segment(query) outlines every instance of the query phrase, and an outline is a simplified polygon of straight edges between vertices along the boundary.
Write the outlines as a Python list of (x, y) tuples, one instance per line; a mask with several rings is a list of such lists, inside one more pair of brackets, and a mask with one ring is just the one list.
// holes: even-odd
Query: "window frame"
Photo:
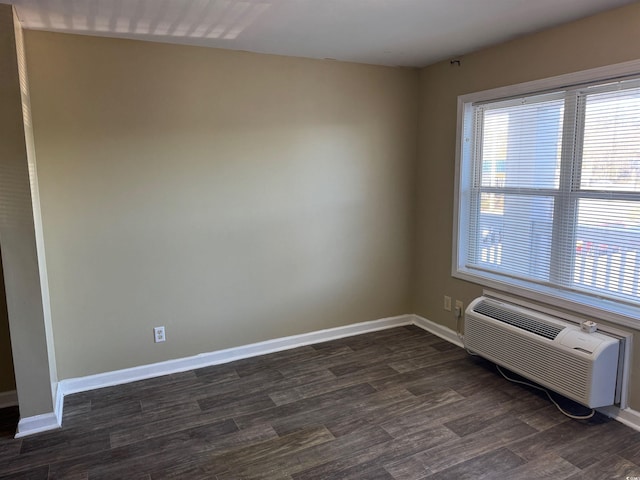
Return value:
[[(473, 104), (501, 101), (540, 94), (551, 93), (555, 90), (562, 89), (572, 90), (577, 92), (592, 84), (596, 84), (605, 81), (617, 81), (640, 76), (640, 60), (637, 60), (518, 84), (458, 96), (457, 104), (457, 115), (452, 256), (452, 276), (503, 292), (519, 296), (625, 326), (639, 328), (640, 308), (596, 295), (564, 290), (515, 278), (505, 281), (507, 276), (485, 271), (481, 272), (471, 271), (465, 268), (469, 235), (464, 234), (469, 228), (462, 230), (461, 225), (470, 225), (473, 220), (469, 207), (471, 203), (470, 194), (474, 176), (473, 167), (476, 146), (465, 140), (471, 137), (473, 122), (465, 122), (465, 118), (473, 115)], [(564, 177), (573, 183), (575, 172), (568, 172)], [(574, 147), (563, 143), (562, 149)], [(580, 108), (576, 101), (575, 108)]]

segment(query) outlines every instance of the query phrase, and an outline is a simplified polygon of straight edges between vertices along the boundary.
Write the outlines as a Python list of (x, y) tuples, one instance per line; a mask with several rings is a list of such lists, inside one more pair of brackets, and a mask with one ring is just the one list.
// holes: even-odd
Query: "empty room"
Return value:
[(398, 479), (640, 479), (640, 283), (640, 2), (625, 0), (135, 0), (8, 0), (0, 2), (0, 479)]

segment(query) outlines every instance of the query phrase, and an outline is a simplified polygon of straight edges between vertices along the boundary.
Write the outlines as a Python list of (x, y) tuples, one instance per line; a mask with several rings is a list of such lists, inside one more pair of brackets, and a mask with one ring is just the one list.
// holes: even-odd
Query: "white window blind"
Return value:
[(539, 285), (566, 293), (575, 292), (595, 298), (612, 300), (640, 308), (640, 81), (634, 79), (567, 88), (540, 94), (465, 104), (463, 123), (465, 161), (461, 162), (457, 250), (457, 270), (474, 275), (520, 285)]

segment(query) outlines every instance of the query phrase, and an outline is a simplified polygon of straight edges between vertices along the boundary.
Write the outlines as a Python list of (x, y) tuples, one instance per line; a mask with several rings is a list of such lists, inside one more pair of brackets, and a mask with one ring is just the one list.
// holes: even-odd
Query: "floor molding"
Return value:
[[(455, 331), (420, 316), (414, 314), (413, 324), (433, 334), (458, 346), (464, 348), (463, 343)], [(596, 409), (601, 413), (637, 431), (640, 431), (640, 412), (629, 408), (621, 409), (615, 406), (609, 406)]]
[[(196, 376), (193, 371), (67, 397), (64, 428), (5, 443), (0, 438), (0, 479), (40, 480), (44, 477), (92, 480), (95, 473), (104, 479), (148, 480), (156, 476), (196, 480), (195, 471), (212, 480), (219, 471), (225, 480), (280, 479), (286, 474), (319, 480), (383, 480), (425, 479), (430, 476), (453, 480), (473, 477), (509, 480), (565, 477), (574, 473), (581, 478), (611, 478), (640, 473), (640, 461), (627, 454), (624, 463), (611, 461), (610, 454), (639, 448), (638, 433), (618, 421), (577, 422), (569, 420), (535, 392), (509, 383), (483, 363), (471, 360), (466, 351), (412, 324), (208, 368), (209, 375)], [(530, 409), (543, 414), (541, 422), (526, 424), (521, 419)], [(550, 451), (554, 448), (570, 455), (545, 457), (515, 454)], [(507, 398), (517, 398), (520, 408), (501, 408)], [(143, 402), (143, 414), (132, 412), (132, 398)], [(90, 406), (102, 407), (87, 415)], [(198, 404), (184, 404), (189, 398)], [(223, 371), (223, 378), (212, 378)]]
[(597, 410), (611, 418), (624, 424), (637, 431), (640, 431), (640, 412), (637, 411), (630, 408), (621, 409), (615, 406), (606, 407), (598, 408)]
[(58, 425), (61, 426), (62, 422), (64, 402), (64, 396), (63, 391), (60, 386), (59, 381), (56, 385), (55, 401), (54, 408), (54, 414), (56, 418)]
[(433, 334), (458, 346), (464, 349), (464, 346), (457, 333), (453, 330), (440, 324), (434, 322), (418, 315), (414, 314), (413, 316), (413, 324)]
[[(19, 424), (17, 438), (59, 427), (62, 423), (64, 403), (64, 396), (105, 387), (118, 385), (219, 364), (228, 363), (233, 361), (341, 338), (407, 325), (415, 324), (415, 316), (410, 314), (396, 316), (280, 338), (182, 358), (87, 376), (62, 380), (58, 382), (55, 398), (54, 412), (22, 419)], [(428, 327), (418, 325), (430, 331)]]
[(61, 426), (54, 412), (23, 418), (21, 418), (18, 424), (17, 432), (14, 438), (19, 438), (34, 434), (59, 428)]
[[(229, 362), (237, 360), (355, 335), (413, 324), (413, 315), (403, 315), (349, 325), (270, 340), (178, 359), (93, 375), (62, 380), (58, 382), (55, 398), (54, 412), (23, 418), (19, 422), (16, 438), (59, 428), (62, 422), (65, 395), (117, 385)], [(17, 405), (17, 397), (11, 397), (13, 405)]]
[[(55, 408), (54, 412), (21, 419), (18, 426), (17, 438), (57, 428), (61, 425), (65, 395), (97, 389), (205, 367), (280, 351), (355, 335), (408, 325), (414, 325), (460, 347), (464, 348), (463, 342), (454, 330), (415, 314), (407, 314), (397, 316), (275, 339), (207, 353), (172, 360), (93, 375), (63, 380), (58, 383)], [(627, 408), (605, 407), (598, 410), (604, 414), (640, 432), (640, 412)], [(17, 398), (14, 391), (0, 394), (0, 407), (4, 396), (16, 399), (11, 405), (17, 405)]]
[(61, 380), (58, 386), (58, 394), (63, 397), (70, 394), (147, 379), (164, 375), (186, 371), (229, 362), (250, 357), (257, 356), (345, 337), (412, 324), (414, 315), (407, 314), (398, 316), (365, 322), (270, 340), (222, 350), (151, 364), (76, 378)]
[(13, 389), (12, 391), (0, 392), (0, 408), (4, 408), (11, 407), (19, 405), (18, 404), (17, 392)]

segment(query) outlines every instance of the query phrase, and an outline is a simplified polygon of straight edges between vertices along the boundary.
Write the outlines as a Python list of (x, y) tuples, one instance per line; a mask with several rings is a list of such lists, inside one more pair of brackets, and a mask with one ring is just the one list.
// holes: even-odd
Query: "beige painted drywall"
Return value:
[[(144, 42), (28, 31), (26, 40), (44, 230), (58, 371), (61, 379), (103, 372), (408, 312), (413, 168), (417, 153), (417, 110), (418, 76), (417, 71)], [(153, 344), (152, 328), (166, 326), (167, 343)]]
[(2, 271), (1, 258), (0, 261), (0, 393), (14, 391), (16, 387), (13, 369), (13, 359), (11, 350), (10, 335), (5, 291), (4, 288), (4, 276)]
[(16, 385), (21, 417), (29, 417), (53, 412), (52, 379), (44, 318), (33, 209), (27, 144), (25, 122), (29, 119), (23, 115), (23, 96), (27, 87), (21, 80), (19, 73), (20, 30), (14, 28), (14, 14), (11, 5), (0, 5), (0, 106), (0, 198), (0, 240), (8, 316), (13, 354)]
[[(456, 328), (453, 314), (443, 311), (443, 294), (462, 300), (466, 303), (481, 294), (482, 288), (476, 285), (452, 278), (451, 273), (456, 125), (456, 104), (458, 95), (636, 59), (640, 59), (640, 3), (611, 11), (525, 37), (462, 57), (460, 66), (442, 62), (421, 70), (421, 92), (420, 141), (418, 170), (416, 232), (417, 253), (413, 281), (413, 295), (414, 309), (417, 313), (448, 327)], [(634, 360), (632, 369), (631, 406), (640, 411), (640, 368)], [(634, 359), (640, 358), (640, 345), (636, 340), (633, 351)]]
[(26, 62), (23, 30), (14, 8), (14, 28), (15, 34), (23, 118), (24, 137), (26, 149), (30, 191), (32, 203), (32, 216), (33, 220), (40, 291), (40, 298), (36, 300), (41, 304), (45, 334), (52, 398), (56, 399), (58, 383), (53, 330), (51, 319), (48, 279), (41, 213), (39, 191), (39, 187), (31, 107), (29, 81)]

